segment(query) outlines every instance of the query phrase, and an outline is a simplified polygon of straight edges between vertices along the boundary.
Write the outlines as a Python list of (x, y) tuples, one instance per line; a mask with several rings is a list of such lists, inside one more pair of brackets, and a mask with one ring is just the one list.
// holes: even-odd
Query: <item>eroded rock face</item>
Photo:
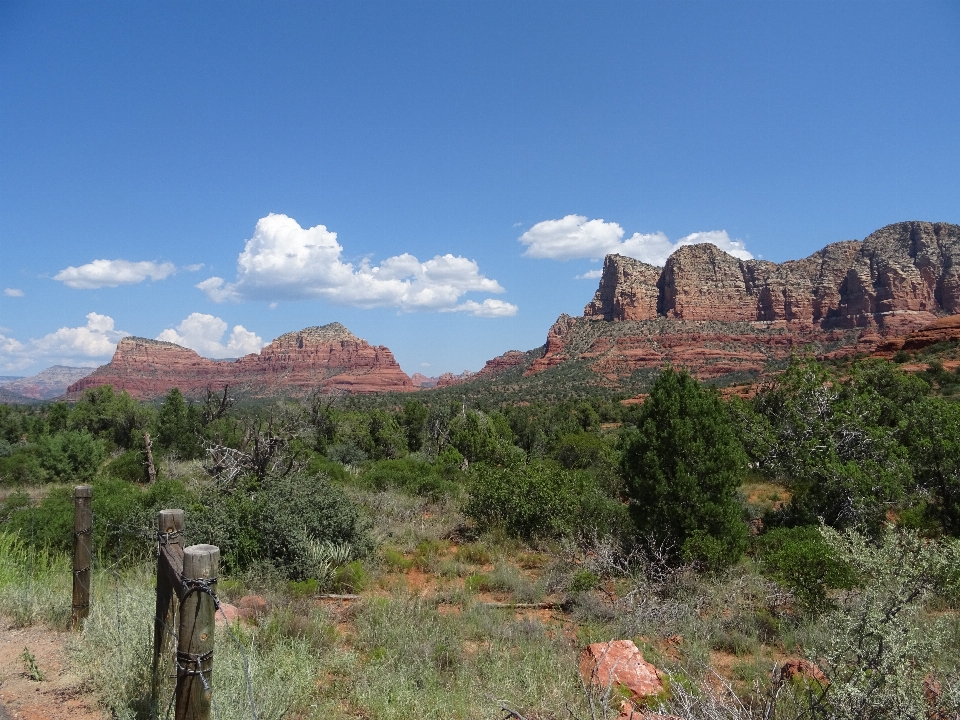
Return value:
[(356, 393), (392, 391), (412, 391), (416, 388), (385, 346), (373, 346), (355, 336), (338, 322), (282, 335), (260, 351), (233, 361), (216, 361), (200, 357), (196, 352), (172, 343), (133, 337), (121, 339), (112, 361), (69, 387), (71, 395), (89, 387), (110, 384), (117, 390), (126, 390), (133, 398), (146, 399), (160, 397), (175, 386), (186, 394), (199, 394), (209, 387), (216, 389), (228, 384), (259, 396), (282, 394), (303, 395), (318, 387), (344, 390)]
[(960, 315), (953, 315), (940, 318), (926, 326), (905, 336), (892, 338), (878, 344), (873, 354), (878, 357), (889, 358), (899, 351), (915, 352), (935, 344), (960, 340)]
[(904, 222), (882, 228), (861, 241), (845, 241), (832, 244), (806, 258), (779, 264), (757, 260), (742, 261), (709, 244), (683, 246), (673, 253), (662, 270), (619, 255), (607, 256), (598, 292), (584, 311), (584, 317), (609, 320), (644, 320), (662, 317), (692, 321), (767, 322), (832, 329), (874, 328), (899, 335), (929, 323), (939, 314), (960, 312), (960, 226), (944, 223)]
[(659, 289), (657, 285), (661, 274), (661, 269), (634, 259), (616, 254), (606, 255), (599, 287), (591, 303), (586, 306), (583, 316), (601, 318), (607, 320), (642, 320), (655, 318), (658, 314)]
[(779, 264), (760, 260), (742, 261), (709, 244), (683, 246), (671, 255), (662, 270), (616, 254), (606, 257), (600, 286), (581, 319), (561, 316), (549, 331), (544, 352), (524, 374), (534, 374), (568, 361), (588, 361), (592, 370), (612, 383), (637, 371), (658, 369), (666, 362), (688, 369), (704, 380), (737, 374), (757, 375), (772, 361), (782, 361), (798, 351), (829, 358), (859, 353), (890, 353), (958, 337), (952, 320), (937, 320), (938, 316), (960, 312), (960, 226), (943, 223), (907, 222), (884, 227), (861, 241), (834, 242), (806, 258)]
[(558, 365), (568, 359), (568, 355), (564, 351), (569, 335), (576, 325), (577, 319), (563, 313), (549, 330), (545, 347), (544, 354), (539, 358), (523, 373), (525, 377)]

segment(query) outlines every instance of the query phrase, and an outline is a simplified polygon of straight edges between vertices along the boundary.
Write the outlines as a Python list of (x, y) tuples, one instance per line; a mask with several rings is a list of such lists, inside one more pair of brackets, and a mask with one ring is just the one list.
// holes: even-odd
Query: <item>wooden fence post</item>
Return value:
[(177, 680), (175, 704), (175, 720), (209, 720), (212, 700), (211, 688), (215, 622), (215, 602), (212, 594), (216, 584), (220, 551), (216, 546), (202, 544), (188, 547), (184, 550), (182, 571), (184, 590), (181, 601), (177, 659)]
[(74, 542), (73, 565), (73, 581), (71, 627), (76, 630), (89, 614), (92, 548), (92, 487), (88, 485), (74, 487)]
[(154, 647), (151, 695), (154, 708), (158, 707), (161, 698), (173, 674), (173, 658), (177, 648), (176, 640), (179, 622), (179, 580), (176, 588), (171, 577), (169, 557), (174, 559), (174, 575), (182, 566), (184, 522), (184, 511), (180, 509), (159, 510), (157, 521), (158, 550), (156, 588), (156, 603), (154, 623)]

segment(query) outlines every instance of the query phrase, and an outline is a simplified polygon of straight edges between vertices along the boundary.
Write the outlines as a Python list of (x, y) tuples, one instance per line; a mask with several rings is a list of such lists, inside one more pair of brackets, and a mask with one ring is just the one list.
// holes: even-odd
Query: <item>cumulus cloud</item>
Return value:
[(636, 233), (624, 241), (625, 232), (619, 224), (598, 219), (590, 220), (580, 215), (568, 215), (558, 220), (547, 220), (536, 224), (520, 236), (519, 241), (528, 247), (524, 253), (527, 257), (561, 260), (580, 258), (598, 259), (609, 253), (619, 253), (656, 266), (664, 265), (669, 255), (681, 246), (702, 243), (712, 243), (722, 250), (741, 259), (752, 259), (752, 254), (747, 251), (742, 241), (730, 239), (725, 230), (718, 230), (692, 233), (673, 243), (661, 232), (646, 234)]
[[(337, 234), (320, 225), (304, 229), (293, 219), (283, 214), (271, 214), (258, 221), (253, 236), (238, 257), (236, 281), (232, 282), (213, 276), (195, 285), (216, 302), (230, 301), (323, 298), (335, 303), (363, 308), (396, 307), (406, 311), (428, 310), (443, 311), (466, 309), (458, 306), (459, 299), (468, 292), (503, 293), (504, 289), (497, 281), (484, 276), (475, 261), (450, 254), (440, 255), (423, 262), (407, 253), (385, 259), (378, 266), (365, 259), (356, 264), (342, 261), (343, 247), (337, 242)], [(498, 306), (473, 302), (486, 308), (485, 313)]]
[(59, 272), (54, 279), (62, 282), (69, 287), (76, 289), (93, 289), (139, 283), (147, 279), (162, 280), (176, 272), (176, 267), (170, 262), (159, 263), (150, 261), (133, 262), (125, 260), (111, 260), (99, 259), (78, 267), (70, 266)]
[(111, 355), (114, 351), (118, 340), (129, 333), (114, 330), (114, 321), (111, 317), (92, 312), (86, 315), (87, 325), (80, 327), (63, 327), (37, 340), (32, 341), (33, 349), (42, 355), (74, 357), (78, 356), (93, 357), (101, 357)]
[(101, 364), (94, 359), (106, 360), (113, 354), (118, 340), (129, 334), (115, 329), (115, 323), (111, 317), (93, 312), (87, 314), (87, 324), (79, 327), (63, 327), (38, 339), (32, 339), (25, 343), (0, 334), (0, 368), (7, 370), (21, 369), (40, 361), (85, 366)]
[(3, 292), (5, 296), (10, 297), (23, 297), (25, 294), (23, 290), (15, 288), (4, 288)]
[(225, 321), (213, 315), (194, 312), (187, 317), (175, 328), (167, 328), (155, 339), (178, 344), (194, 350), (203, 356), (214, 358), (235, 357), (258, 352), (265, 344), (261, 337), (239, 325), (234, 326), (225, 345), (221, 342), (228, 326)]
[(586, 272), (582, 274), (575, 276), (575, 279), (582, 280), (591, 280), (600, 278), (602, 275), (602, 269), (595, 269)]
[(443, 311), (460, 312), (465, 312), (478, 317), (507, 317), (516, 315), (519, 308), (515, 305), (504, 301), (488, 298), (481, 303), (471, 300), (465, 302), (452, 308), (446, 309)]

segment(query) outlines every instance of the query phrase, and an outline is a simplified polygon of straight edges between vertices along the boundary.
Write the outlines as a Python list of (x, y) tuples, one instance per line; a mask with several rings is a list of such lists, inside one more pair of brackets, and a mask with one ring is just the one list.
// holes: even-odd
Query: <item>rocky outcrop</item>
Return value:
[(580, 665), (579, 669), (585, 685), (597, 687), (602, 690), (621, 688), (628, 693), (630, 700), (640, 703), (646, 699), (662, 694), (665, 690), (656, 667), (644, 660), (642, 653), (631, 640), (614, 640), (613, 641), (593, 643), (585, 648), (580, 657)]
[(385, 346), (373, 346), (355, 336), (338, 322), (282, 335), (260, 351), (233, 361), (216, 361), (200, 357), (196, 352), (172, 343), (135, 337), (124, 338), (119, 342), (112, 361), (69, 387), (69, 394), (75, 394), (89, 387), (110, 384), (117, 390), (125, 390), (134, 398), (147, 399), (161, 396), (174, 387), (189, 395), (201, 393), (208, 388), (220, 388), (227, 385), (256, 396), (289, 395), (304, 395), (316, 388), (340, 389), (353, 393), (396, 391), (405, 392), (417, 389)]
[(538, 373), (560, 364), (568, 359), (568, 355), (564, 351), (568, 339), (578, 320), (566, 314), (562, 314), (548, 331), (547, 341), (545, 345), (543, 355), (535, 361), (523, 374), (527, 376)]
[(662, 270), (620, 255), (607, 255), (599, 288), (580, 319), (562, 314), (550, 329), (543, 352), (523, 374), (527, 377), (568, 362), (584, 363), (610, 385), (638, 372), (656, 370), (666, 362), (689, 369), (703, 379), (756, 376), (771, 363), (781, 362), (797, 351), (829, 358), (858, 353), (893, 352), (958, 337), (960, 323), (937, 316), (960, 312), (960, 226), (943, 223), (907, 222), (882, 228), (861, 241), (836, 242), (803, 259), (779, 263), (756, 260), (742, 261), (709, 244), (685, 246), (672, 253)]
[(411, 381), (418, 389), (429, 389), (435, 387), (439, 378), (435, 377), (426, 376), (419, 372), (413, 374), (411, 377)]
[(879, 357), (891, 357), (899, 351), (915, 352), (939, 343), (960, 341), (960, 315), (953, 315), (940, 318), (918, 330), (905, 336), (889, 339), (878, 345), (873, 354)]
[(661, 274), (661, 269), (634, 259), (616, 254), (606, 255), (600, 285), (591, 303), (586, 306), (583, 315), (608, 320), (643, 320), (656, 318), (658, 314), (659, 290), (657, 285)]
[(591, 319), (562, 316), (551, 328), (545, 353), (532, 364), (523, 375), (530, 376), (568, 362), (577, 363), (598, 376), (602, 383), (614, 386), (637, 373), (657, 371), (666, 363), (686, 368), (704, 380), (735, 376), (746, 380), (764, 371), (770, 364), (785, 361), (792, 353), (803, 352), (826, 357), (873, 352), (884, 339), (872, 331), (853, 329), (822, 330), (818, 328), (802, 328), (779, 324), (750, 322), (688, 321), (661, 317), (654, 320), (601, 323)]
[[(511, 350), (486, 362), (484, 367), (476, 373), (466, 370), (458, 376), (452, 373), (443, 373), (436, 380), (433, 387), (443, 388), (461, 384), (470, 381), (488, 379), (497, 377), (515, 368), (527, 365), (532, 361), (532, 353)], [(431, 387), (424, 384), (422, 387)]]
[(861, 241), (836, 242), (804, 259), (779, 264), (757, 260), (742, 261), (709, 244), (683, 246), (672, 254), (662, 270), (615, 254), (606, 258), (599, 288), (593, 300), (584, 309), (585, 318), (626, 321), (663, 317), (693, 321), (763, 322), (824, 329), (872, 328), (884, 333), (903, 334), (933, 321), (939, 314), (960, 312), (960, 226), (944, 223), (906, 222), (884, 227)]
[(80, 368), (57, 365), (46, 369), (32, 376), (20, 378), (0, 384), (0, 388), (34, 400), (49, 400), (63, 395), (71, 384), (79, 380), (93, 372), (93, 368)]

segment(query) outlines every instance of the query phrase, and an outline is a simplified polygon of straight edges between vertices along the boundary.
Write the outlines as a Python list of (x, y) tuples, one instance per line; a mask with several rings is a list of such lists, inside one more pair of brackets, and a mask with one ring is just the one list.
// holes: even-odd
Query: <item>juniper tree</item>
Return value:
[(637, 431), (627, 440), (622, 462), (630, 504), (630, 512), (637, 531), (643, 536), (653, 536), (659, 542), (673, 543), (683, 556), (718, 567), (735, 562), (746, 547), (747, 531), (737, 493), (746, 471), (747, 457), (729, 421), (729, 416), (716, 392), (704, 387), (687, 373), (668, 367), (660, 373), (644, 403), (637, 421)]

